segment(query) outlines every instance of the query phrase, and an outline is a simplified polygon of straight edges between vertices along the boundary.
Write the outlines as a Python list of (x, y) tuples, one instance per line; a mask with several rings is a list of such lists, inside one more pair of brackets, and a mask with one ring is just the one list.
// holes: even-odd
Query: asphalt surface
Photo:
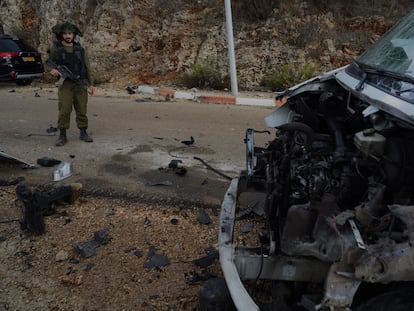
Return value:
[[(0, 159), (0, 178), (3, 183), (22, 177), (32, 186), (47, 184), (81, 182), (85, 192), (107, 196), (118, 196), (150, 201), (172, 201), (208, 204), (219, 204), (229, 184), (229, 180), (208, 168), (207, 164), (227, 177), (233, 177), (245, 168), (245, 153), (244, 136), (247, 128), (266, 129), (264, 117), (272, 112), (273, 108), (220, 104), (200, 104), (193, 101), (172, 99), (166, 96), (143, 94), (129, 94), (124, 90), (117, 90), (110, 87), (98, 87), (95, 95), (90, 97), (88, 109), (89, 123), (89, 133), (94, 139), (94, 143), (86, 143), (79, 140), (79, 133), (74, 121), (75, 116), (72, 112), (71, 127), (68, 132), (68, 144), (62, 147), (55, 147), (58, 132), (47, 133), (47, 128), (56, 127), (57, 109), (57, 88), (50, 84), (41, 84), (23, 87), (5, 83), (0, 85), (0, 151), (29, 163), (34, 164), (36, 168), (28, 169), (19, 163)], [(58, 166), (46, 167), (37, 164), (37, 160), (45, 157), (71, 163), (73, 175), (58, 182), (53, 181), (53, 174)], [(261, 134), (255, 137), (256, 145), (262, 145), (274, 137)], [(179, 171), (169, 167), (172, 160), (178, 161)], [(194, 143), (189, 146), (181, 142), (190, 139), (192, 135)]]

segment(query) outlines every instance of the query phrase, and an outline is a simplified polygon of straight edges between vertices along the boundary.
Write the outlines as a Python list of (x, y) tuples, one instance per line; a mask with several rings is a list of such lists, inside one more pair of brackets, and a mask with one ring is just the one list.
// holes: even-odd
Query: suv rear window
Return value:
[(26, 44), (22, 41), (17, 39), (5, 38), (0, 38), (0, 52), (35, 52), (35, 50), (31, 47)]

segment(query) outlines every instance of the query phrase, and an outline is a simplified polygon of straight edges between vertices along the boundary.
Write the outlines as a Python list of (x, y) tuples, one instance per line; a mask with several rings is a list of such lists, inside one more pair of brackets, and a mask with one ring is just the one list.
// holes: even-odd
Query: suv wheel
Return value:
[(31, 84), (32, 82), (32, 80), (30, 79), (23, 79), (21, 80), (16, 80), (16, 84), (22, 86), (26, 86)]

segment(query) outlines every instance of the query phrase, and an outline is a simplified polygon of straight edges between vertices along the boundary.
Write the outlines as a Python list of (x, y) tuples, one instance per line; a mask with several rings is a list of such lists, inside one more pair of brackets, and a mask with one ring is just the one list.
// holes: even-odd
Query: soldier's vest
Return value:
[(85, 50), (78, 42), (74, 42), (73, 48), (73, 52), (71, 53), (66, 52), (65, 48), (61, 42), (55, 42), (54, 44), (58, 52), (56, 62), (59, 65), (64, 65), (68, 67), (73, 73), (80, 76), (80, 79), (87, 79), (88, 75), (87, 74), (87, 69), (85, 63)]

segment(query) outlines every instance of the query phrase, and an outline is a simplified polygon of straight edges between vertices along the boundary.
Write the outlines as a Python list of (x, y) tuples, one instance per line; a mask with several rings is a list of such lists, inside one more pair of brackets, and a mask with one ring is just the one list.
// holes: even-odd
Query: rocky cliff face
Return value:
[[(229, 69), (228, 65), (226, 32), (223, 2), (218, 0), (180, 1), (120, 0), (115, 2), (111, 0), (36, 0), (0, 0), (0, 31), (25, 38), (45, 54), (54, 37), (51, 28), (58, 22), (69, 21), (79, 26), (83, 33), (79, 41), (85, 45), (89, 51), (97, 79), (121, 83), (153, 83), (170, 81), (178, 72), (183, 72), (196, 63), (208, 63), (223, 77), (228, 76)], [(325, 70), (346, 62), (366, 46), (395, 21), (376, 16), (369, 19), (351, 18), (339, 24), (332, 13), (327, 11), (312, 15), (304, 2), (298, 1), (294, 11), (288, 12), (280, 8), (274, 9), (267, 19), (253, 23), (234, 20), (234, 38), (238, 79), (240, 88), (253, 88), (259, 86), (266, 72), (274, 71), (282, 64), (288, 62), (304, 62), (312, 59), (321, 63)], [(337, 34), (344, 30), (349, 36), (340, 35), (340, 41)]]

